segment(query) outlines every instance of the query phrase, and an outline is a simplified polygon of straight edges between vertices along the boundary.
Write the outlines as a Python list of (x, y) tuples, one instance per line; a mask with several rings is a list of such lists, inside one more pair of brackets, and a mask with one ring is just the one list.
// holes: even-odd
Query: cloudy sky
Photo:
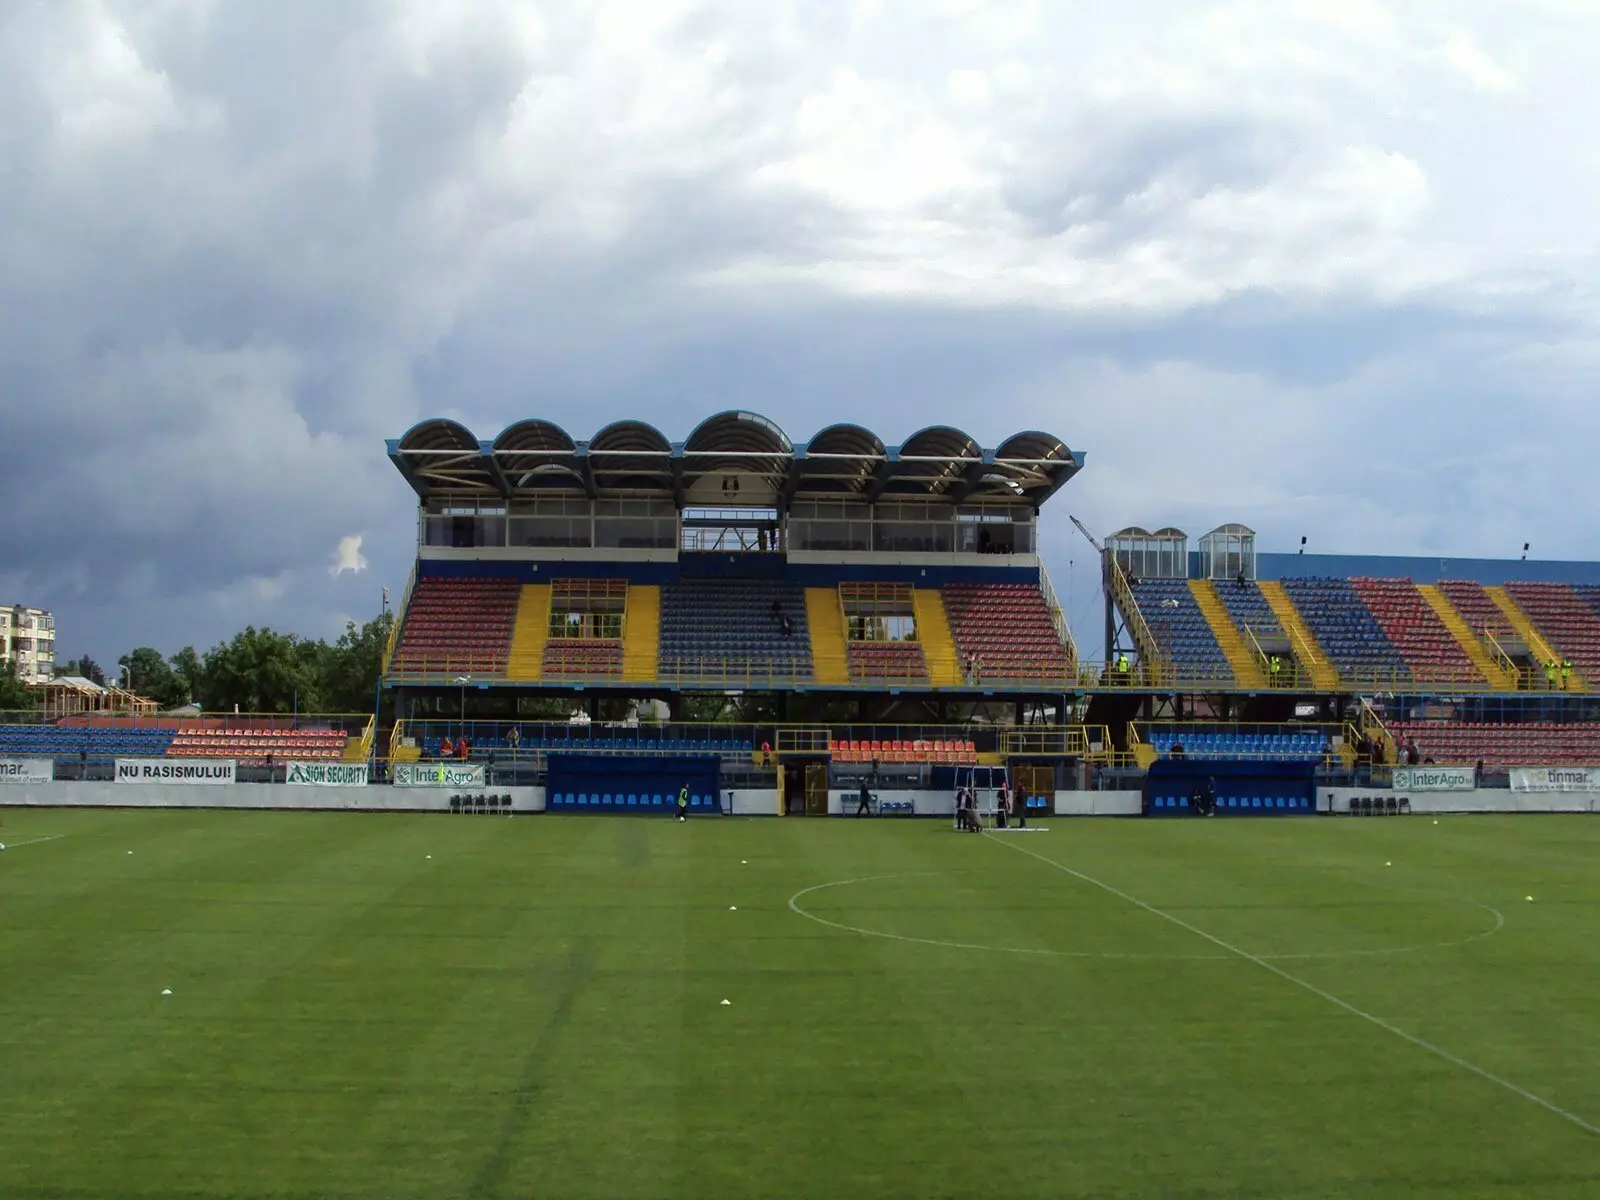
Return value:
[(1003, 0), (567, 0), (6, 0), (0, 27), (0, 599), (55, 609), (62, 655), (211, 643), (249, 621), (327, 637), (404, 585), (415, 534), (413, 499), (382, 444), (428, 414), (455, 416), (486, 437), (520, 416), (547, 415), (582, 437), (613, 418), (643, 416), (680, 438), (704, 415), (734, 405), (768, 413), (799, 439), (832, 420), (861, 419), (893, 442), (933, 421), (960, 425), (991, 445), (1016, 428), (1043, 427), (1090, 453), (1090, 468), (1047, 511), (1046, 555), (1088, 644), (1092, 605), (1068, 511), (1097, 529), (1175, 523), (1196, 534), (1232, 518), (1254, 525), (1268, 548), (1461, 554), (1600, 557), (1594, 448), (1600, 417), (1593, 272), (1600, 205), (1600, 8), (1586, 0), (1278, 0), (1007, 3)]

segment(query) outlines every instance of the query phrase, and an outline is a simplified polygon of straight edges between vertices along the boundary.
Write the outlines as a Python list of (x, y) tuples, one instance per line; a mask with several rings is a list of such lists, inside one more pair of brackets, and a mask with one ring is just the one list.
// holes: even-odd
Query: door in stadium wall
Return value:
[(829, 791), (828, 782), (828, 767), (826, 763), (811, 762), (805, 765), (804, 785), (805, 789), (805, 811), (808, 816), (828, 816)]

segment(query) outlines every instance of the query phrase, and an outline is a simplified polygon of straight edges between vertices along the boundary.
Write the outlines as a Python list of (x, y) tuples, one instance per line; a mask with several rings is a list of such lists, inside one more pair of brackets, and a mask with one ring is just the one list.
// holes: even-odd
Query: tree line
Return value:
[[(77, 675), (99, 684), (114, 683), (155, 701), (164, 711), (196, 703), (202, 711), (280, 713), (299, 712), (372, 712), (393, 616), (388, 612), (361, 625), (348, 621), (344, 634), (333, 643), (250, 626), (201, 654), (190, 645), (167, 657), (154, 647), (136, 647), (119, 658), (117, 678), (109, 680), (104, 670), (88, 656), (57, 663), (57, 675)], [(12, 663), (0, 671), (0, 711), (38, 707), (40, 695), (20, 682)]]

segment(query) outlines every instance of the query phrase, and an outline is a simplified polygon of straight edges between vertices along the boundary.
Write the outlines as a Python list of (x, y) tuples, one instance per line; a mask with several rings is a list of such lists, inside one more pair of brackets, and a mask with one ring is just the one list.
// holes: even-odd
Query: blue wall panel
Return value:
[(1162, 759), (1151, 765), (1144, 786), (1144, 809), (1146, 816), (1192, 816), (1188, 798), (1193, 792), (1205, 786), (1208, 779), (1214, 780), (1217, 816), (1272, 816), (1309, 815), (1315, 812), (1315, 764), (1261, 761), (1232, 762)]
[(691, 792), (690, 812), (694, 815), (719, 812), (721, 759), (715, 756), (593, 755), (557, 753), (549, 757), (546, 805), (549, 812), (626, 812), (638, 814), (670, 815), (676, 811), (676, 796), (685, 784)]

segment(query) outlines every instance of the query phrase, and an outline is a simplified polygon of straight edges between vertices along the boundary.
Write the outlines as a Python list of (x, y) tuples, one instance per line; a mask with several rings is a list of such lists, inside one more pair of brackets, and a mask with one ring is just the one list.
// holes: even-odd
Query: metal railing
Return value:
[(1039, 560), (1039, 587), (1057, 636), (1058, 641), (1063, 648), (1072, 667), (1071, 675), (1076, 676), (1076, 667), (1080, 660), (1076, 643), (1071, 632), (1068, 620), (1057, 598), (1052, 582), (1041, 556)]

